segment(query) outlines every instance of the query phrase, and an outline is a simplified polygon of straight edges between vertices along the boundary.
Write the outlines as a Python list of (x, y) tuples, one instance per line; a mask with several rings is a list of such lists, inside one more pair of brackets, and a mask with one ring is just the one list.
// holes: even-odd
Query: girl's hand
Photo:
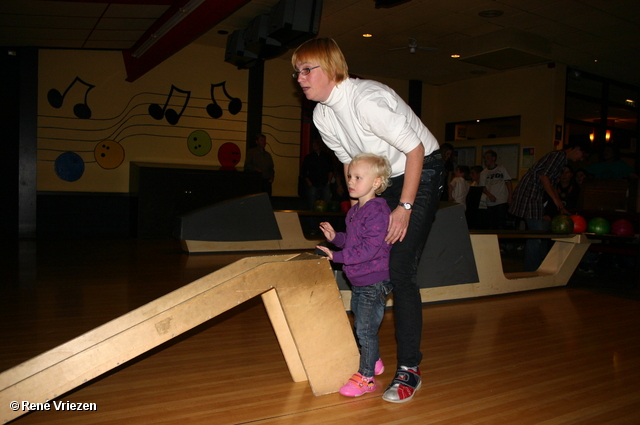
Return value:
[(320, 229), (323, 233), (325, 237), (329, 242), (333, 241), (334, 238), (335, 240), (336, 233), (330, 223), (326, 222), (321, 222), (319, 226)]
[(327, 247), (318, 245), (316, 248), (319, 249), (325, 253), (329, 259), (329, 260), (333, 260), (333, 252)]

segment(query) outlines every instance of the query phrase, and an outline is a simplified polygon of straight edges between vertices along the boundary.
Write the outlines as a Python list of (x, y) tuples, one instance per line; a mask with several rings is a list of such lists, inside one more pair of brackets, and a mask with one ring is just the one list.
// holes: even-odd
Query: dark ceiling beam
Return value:
[(182, 0), (44, 0), (47, 1), (58, 1), (82, 3), (91, 3), (114, 4), (121, 4), (144, 5), (163, 5), (170, 6)]
[(132, 82), (140, 77), (183, 48), (188, 45), (249, 1), (250, 0), (206, 0), (181, 21), (160, 38), (142, 54), (134, 57), (135, 52), (149, 40), (154, 37), (154, 33), (159, 29), (177, 13), (182, 13), (178, 10), (189, 2), (185, 0), (173, 4), (150, 28), (138, 41), (132, 48), (123, 51), (123, 57), (127, 74), (127, 81)]

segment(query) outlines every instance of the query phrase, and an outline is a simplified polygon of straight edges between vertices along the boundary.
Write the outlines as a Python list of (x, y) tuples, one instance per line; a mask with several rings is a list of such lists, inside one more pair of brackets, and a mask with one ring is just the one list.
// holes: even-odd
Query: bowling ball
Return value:
[(330, 201), (328, 204), (328, 211), (331, 212), (340, 212), (341, 209), (340, 202), (336, 201)]
[(552, 220), (551, 225), (551, 232), (555, 234), (570, 234), (573, 230), (574, 226), (574, 222), (569, 216), (564, 214), (556, 215)]
[(581, 216), (576, 214), (577, 215), (571, 215), (570, 217), (574, 223), (573, 232), (574, 233), (584, 233), (587, 229), (587, 222), (585, 218)]
[(328, 208), (328, 205), (326, 201), (322, 200), (316, 200), (313, 205), (313, 211), (316, 212), (327, 212)]
[(625, 219), (616, 219), (611, 225), (611, 233), (615, 235), (622, 236), (633, 236), (635, 231), (633, 224), (629, 220)]
[(602, 234), (606, 234), (610, 232), (610, 226), (609, 221), (604, 218), (600, 217), (596, 217), (589, 220), (587, 228), (588, 232), (597, 234), (601, 235)]
[(350, 201), (347, 200), (340, 203), (342, 213), (347, 213), (351, 207), (351, 205)]

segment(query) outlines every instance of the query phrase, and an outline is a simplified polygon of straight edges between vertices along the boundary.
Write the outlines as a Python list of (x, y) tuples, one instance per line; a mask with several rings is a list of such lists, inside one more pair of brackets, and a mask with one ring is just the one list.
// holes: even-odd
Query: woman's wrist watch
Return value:
[(412, 205), (411, 203), (407, 203), (399, 202), (399, 204), (398, 205), (403, 207), (403, 208), (407, 210), (411, 210), (412, 209)]

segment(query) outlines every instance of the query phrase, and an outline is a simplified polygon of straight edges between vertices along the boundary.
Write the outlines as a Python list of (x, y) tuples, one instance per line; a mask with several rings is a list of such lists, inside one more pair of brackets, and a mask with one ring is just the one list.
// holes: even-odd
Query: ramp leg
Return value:
[(299, 382), (306, 381), (307, 377), (298, 351), (279, 299), (276, 290), (273, 289), (266, 292), (261, 295), (263, 302), (271, 323), (273, 327), (292, 378), (294, 382)]

